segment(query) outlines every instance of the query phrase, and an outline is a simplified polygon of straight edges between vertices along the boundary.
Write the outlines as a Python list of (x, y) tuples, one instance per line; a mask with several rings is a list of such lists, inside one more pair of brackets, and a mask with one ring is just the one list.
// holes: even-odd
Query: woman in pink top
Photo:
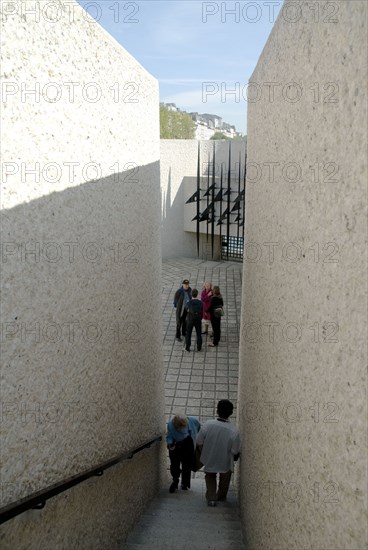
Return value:
[(211, 323), (211, 318), (209, 310), (211, 305), (211, 300), (213, 295), (212, 288), (212, 284), (210, 281), (206, 281), (203, 286), (203, 289), (201, 293), (201, 300), (203, 304), (203, 315), (202, 319), (203, 323), (203, 329), (202, 334), (208, 334), (208, 328)]

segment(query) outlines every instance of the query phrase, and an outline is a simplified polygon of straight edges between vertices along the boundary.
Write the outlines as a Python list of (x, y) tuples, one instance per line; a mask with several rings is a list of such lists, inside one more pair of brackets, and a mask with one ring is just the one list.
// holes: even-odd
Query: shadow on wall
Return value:
[(174, 201), (171, 200), (172, 187), (171, 176), (171, 166), (168, 172), (167, 192), (163, 194), (162, 200), (163, 206), (162, 229), (162, 250), (165, 251), (165, 258), (178, 256), (178, 250), (180, 256), (197, 257), (197, 252), (195, 246), (195, 235), (184, 232), (184, 207), (186, 199), (184, 191), (184, 177), (182, 180), (175, 195)]
[(167, 189), (166, 193), (164, 192), (163, 191), (162, 210), (162, 222), (164, 223), (167, 217), (167, 213), (168, 213), (171, 207), (171, 167), (169, 168), (168, 181)]
[[(163, 212), (162, 221), (162, 242), (163, 258), (171, 258), (181, 256), (192, 258), (212, 259), (210, 229), (208, 239), (206, 234), (200, 233), (199, 257), (197, 251), (197, 241), (196, 232), (184, 231), (184, 215), (186, 202), (190, 196), (186, 196), (186, 189), (196, 188), (197, 180), (195, 177), (183, 177), (173, 201), (171, 204), (171, 167), (168, 176), (167, 193), (163, 192), (162, 197)], [(219, 249), (219, 238), (215, 235), (214, 260), (220, 260)], [(206, 229), (203, 225), (207, 222), (202, 222), (201, 232)]]
[[(50, 194), (2, 212), (2, 288), (4, 292), (1, 332), (3, 365), (2, 400), (6, 405), (2, 419), (4, 434), (2, 483), (14, 483), (7, 502), (12, 501), (94, 466), (163, 432), (163, 383), (161, 375), (161, 332), (152, 321), (161, 306), (159, 289), (161, 282), (159, 238), (160, 216), (159, 162), (133, 170)], [(151, 346), (140, 345), (139, 333), (144, 333)]]

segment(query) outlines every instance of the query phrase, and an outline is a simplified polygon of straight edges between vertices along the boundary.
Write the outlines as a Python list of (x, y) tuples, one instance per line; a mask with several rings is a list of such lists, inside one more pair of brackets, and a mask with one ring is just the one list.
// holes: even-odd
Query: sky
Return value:
[(216, 114), (222, 117), (224, 122), (235, 125), (237, 131), (246, 133), (247, 84), (282, 6), (282, 0), (260, 0), (205, 2), (201, 0), (138, 0), (132, 1), (118, 0), (78, 0), (79, 4), (111, 35), (150, 73), (159, 81), (161, 102), (174, 103), (183, 111)]

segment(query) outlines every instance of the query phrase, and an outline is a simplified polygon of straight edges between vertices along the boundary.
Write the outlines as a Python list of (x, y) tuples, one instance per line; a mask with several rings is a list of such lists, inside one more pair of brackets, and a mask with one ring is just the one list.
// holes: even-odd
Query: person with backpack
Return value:
[(186, 338), (185, 349), (188, 353), (190, 350), (191, 342), (191, 338), (193, 327), (195, 328), (197, 337), (197, 350), (201, 352), (202, 344), (202, 320), (203, 306), (202, 302), (198, 297), (198, 289), (193, 289), (191, 293), (191, 298), (186, 307), (187, 311), (187, 317)]
[(184, 279), (181, 287), (176, 291), (173, 304), (176, 309), (176, 339), (180, 342), (182, 341), (181, 332), (184, 338), (186, 334), (186, 323), (187, 311), (186, 307), (188, 303), (191, 298), (191, 290), (188, 279)]

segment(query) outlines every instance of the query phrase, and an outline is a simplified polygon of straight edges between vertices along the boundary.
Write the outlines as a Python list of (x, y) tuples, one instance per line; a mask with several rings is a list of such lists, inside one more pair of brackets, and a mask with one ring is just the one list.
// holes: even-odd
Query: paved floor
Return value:
[[(163, 345), (166, 399), (165, 399), (167, 419), (175, 413), (181, 413), (198, 416), (201, 422), (214, 417), (216, 404), (219, 399), (226, 398), (233, 402), (235, 407), (232, 419), (236, 418), (238, 371), (238, 358), (242, 273), (242, 263), (234, 262), (215, 262), (184, 258), (177, 258), (163, 261), (163, 295), (163, 319), (164, 341)], [(178, 342), (175, 338), (176, 321), (173, 300), (175, 292), (180, 286), (184, 278), (189, 278), (191, 288), (196, 288), (201, 291), (204, 280), (211, 280), (214, 285), (219, 285), (224, 301), (225, 316), (221, 319), (221, 340), (219, 346), (215, 348), (207, 347), (209, 336), (204, 336), (202, 352), (193, 351), (189, 353), (183, 350), (183, 343)], [(195, 332), (192, 336), (192, 350), (194, 350)]]

